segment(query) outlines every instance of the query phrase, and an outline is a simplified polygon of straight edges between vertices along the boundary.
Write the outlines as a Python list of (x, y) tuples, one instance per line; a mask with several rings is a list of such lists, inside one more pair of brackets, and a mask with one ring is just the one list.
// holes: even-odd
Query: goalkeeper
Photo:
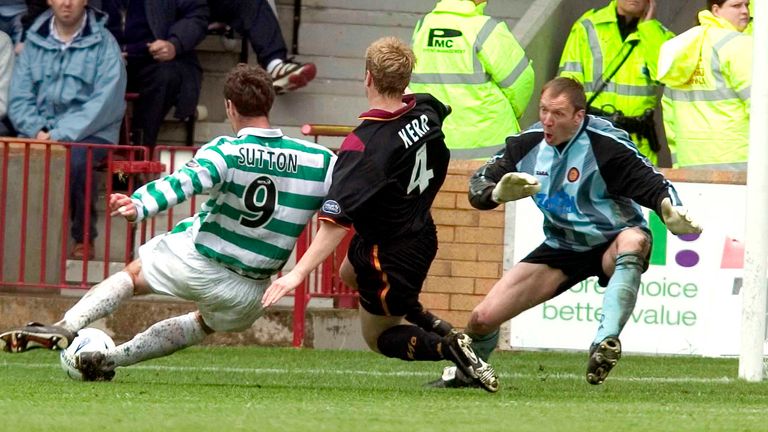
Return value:
[[(601, 384), (622, 355), (619, 336), (635, 305), (641, 274), (647, 269), (652, 237), (639, 205), (656, 210), (673, 234), (701, 233), (701, 227), (691, 220), (682, 207), (673, 186), (639, 153), (626, 132), (615, 128), (608, 121), (585, 114), (586, 102), (583, 87), (573, 79), (560, 77), (549, 82), (543, 87), (539, 108), (540, 122), (520, 134), (507, 138), (506, 147), (476, 172), (470, 180), (469, 199), (473, 206), (482, 210), (495, 208), (502, 203), (531, 196), (543, 214), (545, 241), (503, 275), (472, 313), (465, 332), (472, 338), (474, 351), (485, 360), (497, 344), (499, 325), (524, 311), (556, 296), (590, 276), (597, 276), (605, 291), (600, 324), (589, 351), (586, 379), (591, 384)], [(472, 385), (454, 368), (447, 368), (440, 380), (433, 382), (433, 386), (448, 387)]]

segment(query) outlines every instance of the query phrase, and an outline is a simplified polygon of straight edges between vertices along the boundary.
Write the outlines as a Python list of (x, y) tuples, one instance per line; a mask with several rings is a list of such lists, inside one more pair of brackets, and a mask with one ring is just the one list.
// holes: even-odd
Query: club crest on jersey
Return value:
[(573, 167), (571, 168), (570, 168), (567, 174), (567, 180), (572, 183), (576, 181), (580, 178), (580, 172), (577, 168)]
[(341, 213), (341, 209), (339, 204), (336, 201), (332, 200), (328, 200), (324, 202), (324, 203), (321, 210), (325, 213), (329, 214), (338, 215)]

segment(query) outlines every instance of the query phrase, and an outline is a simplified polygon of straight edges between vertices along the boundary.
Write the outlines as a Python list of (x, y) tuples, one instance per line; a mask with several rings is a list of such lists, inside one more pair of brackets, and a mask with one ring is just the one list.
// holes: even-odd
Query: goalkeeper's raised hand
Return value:
[(687, 209), (681, 206), (673, 206), (671, 202), (670, 198), (664, 198), (661, 204), (662, 214), (663, 220), (670, 232), (676, 235), (689, 234), (698, 234), (702, 232), (702, 228), (698, 223), (694, 222), (688, 213)]
[(518, 200), (522, 198), (528, 197), (536, 193), (541, 189), (541, 185), (535, 177), (527, 173), (511, 172), (504, 175), (494, 188), (491, 197), (494, 202), (499, 203)]

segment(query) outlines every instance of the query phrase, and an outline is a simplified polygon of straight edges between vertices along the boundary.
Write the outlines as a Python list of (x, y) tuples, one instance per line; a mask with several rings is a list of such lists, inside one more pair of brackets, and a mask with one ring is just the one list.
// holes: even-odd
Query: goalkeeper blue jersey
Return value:
[(569, 141), (556, 146), (545, 143), (542, 124), (538, 123), (518, 135), (507, 138), (505, 147), (474, 174), (470, 182), (470, 202), (477, 208), (486, 209), (498, 206), (491, 198), (493, 187), (507, 172), (523, 172), (535, 176), (541, 184), (541, 190), (531, 197), (544, 215), (545, 244), (555, 248), (577, 251), (585, 251), (610, 241), (624, 229), (637, 226), (648, 229), (640, 204), (661, 213), (661, 201), (668, 196), (674, 205), (681, 204), (673, 185), (638, 151), (625, 131), (616, 128), (608, 121), (592, 116), (586, 116), (581, 128)]

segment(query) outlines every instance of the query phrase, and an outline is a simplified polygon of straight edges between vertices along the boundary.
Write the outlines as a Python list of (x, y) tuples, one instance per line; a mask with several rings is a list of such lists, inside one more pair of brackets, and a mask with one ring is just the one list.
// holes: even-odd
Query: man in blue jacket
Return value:
[(117, 40), (127, 61), (128, 81), (128, 91), (140, 93), (133, 110), (133, 140), (135, 144), (154, 146), (163, 120), (171, 108), (175, 106), (174, 118), (185, 121), (194, 117), (201, 89), (202, 70), (194, 49), (206, 36), (209, 12), (206, 0), (101, 0), (101, 9), (109, 15), (108, 27)]
[[(105, 26), (106, 17), (103, 13), (86, 7), (87, 0), (48, 0), (51, 8), (40, 16), (28, 31), (24, 49), (19, 56), (14, 69), (9, 98), (9, 116), (20, 136), (43, 140), (84, 143), (108, 144), (117, 143), (121, 121), (125, 110), (124, 96), (127, 78), (119, 47)], [(90, 191), (91, 202), (85, 202), (87, 168), (106, 155), (106, 151), (98, 149), (90, 153), (85, 146), (74, 146), (71, 155), (70, 186), (71, 234), (75, 242), (74, 259), (93, 255), (92, 242), (96, 235), (95, 191)], [(85, 232), (84, 221), (87, 210), (91, 212), (89, 232)]]

